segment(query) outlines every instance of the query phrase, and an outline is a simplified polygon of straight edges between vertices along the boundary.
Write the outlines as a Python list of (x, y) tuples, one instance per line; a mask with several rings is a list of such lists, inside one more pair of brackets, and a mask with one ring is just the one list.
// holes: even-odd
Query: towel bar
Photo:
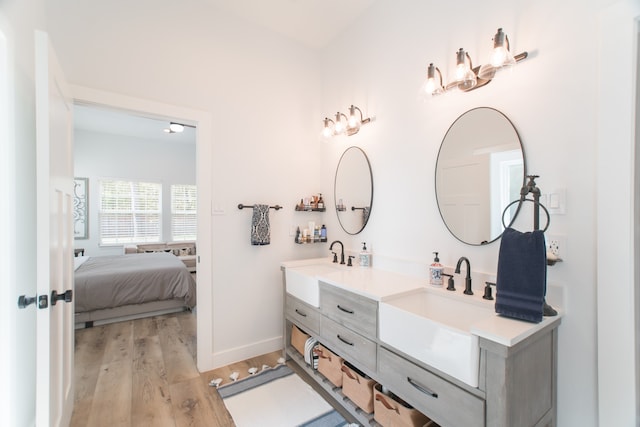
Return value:
[[(250, 205), (238, 204), (238, 209), (242, 210), (244, 208), (253, 208), (254, 205)], [(276, 206), (269, 206), (270, 209), (275, 209), (276, 211), (282, 209), (282, 206), (278, 205), (274, 205)]]

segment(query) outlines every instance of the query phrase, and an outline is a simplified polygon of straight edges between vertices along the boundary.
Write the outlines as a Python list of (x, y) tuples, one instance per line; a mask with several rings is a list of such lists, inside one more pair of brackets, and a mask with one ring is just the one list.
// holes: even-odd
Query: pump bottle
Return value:
[(443, 265), (439, 263), (438, 252), (432, 252), (436, 255), (433, 262), (430, 266), (430, 284), (433, 286), (442, 286), (443, 282), (442, 275)]

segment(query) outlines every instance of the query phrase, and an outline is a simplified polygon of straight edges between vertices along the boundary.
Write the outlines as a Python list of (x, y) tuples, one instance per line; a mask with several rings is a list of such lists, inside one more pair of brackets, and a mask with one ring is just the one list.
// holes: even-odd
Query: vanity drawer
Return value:
[(320, 328), (320, 314), (317, 309), (294, 297), (286, 293), (285, 315), (290, 319), (312, 333), (318, 336)]
[(450, 426), (481, 427), (485, 425), (485, 403), (483, 399), (479, 398), (384, 348), (380, 346), (378, 354), (378, 371), (379, 381), (410, 404), (436, 422), (444, 427)]
[(321, 318), (321, 332), (322, 342), (345, 358), (354, 365), (365, 367), (371, 372), (376, 372), (377, 345), (375, 342), (368, 339), (338, 323), (323, 316)]
[(370, 299), (321, 282), (320, 285), (320, 308), (323, 314), (354, 331), (358, 332), (366, 337), (373, 339), (377, 339), (377, 302)]

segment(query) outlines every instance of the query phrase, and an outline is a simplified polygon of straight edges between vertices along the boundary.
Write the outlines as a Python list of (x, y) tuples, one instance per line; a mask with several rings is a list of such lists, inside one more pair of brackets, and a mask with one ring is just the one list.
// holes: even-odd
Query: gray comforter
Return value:
[(139, 304), (152, 301), (183, 298), (187, 307), (194, 307), (196, 303), (196, 286), (195, 281), (183, 263), (171, 253), (144, 253), (112, 256), (91, 257), (75, 271), (75, 312), (82, 312), (133, 304)]

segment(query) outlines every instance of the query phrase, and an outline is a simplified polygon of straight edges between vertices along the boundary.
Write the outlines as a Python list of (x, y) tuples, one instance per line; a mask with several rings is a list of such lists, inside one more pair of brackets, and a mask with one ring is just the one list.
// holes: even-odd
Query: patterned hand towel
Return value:
[(253, 205), (253, 211), (251, 229), (251, 245), (266, 245), (270, 244), (270, 235), (269, 212), (269, 205), (259, 204)]
[(543, 232), (539, 230), (525, 233), (507, 228), (502, 235), (499, 253), (496, 286), (496, 312), (505, 316), (538, 323), (542, 320), (544, 300), (546, 289), (546, 247)]

